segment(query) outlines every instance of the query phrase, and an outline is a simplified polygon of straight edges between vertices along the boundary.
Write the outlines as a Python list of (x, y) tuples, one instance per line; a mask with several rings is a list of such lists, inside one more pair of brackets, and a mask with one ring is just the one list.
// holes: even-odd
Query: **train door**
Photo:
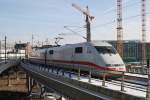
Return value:
[(84, 58), (88, 59), (86, 60), (93, 63), (94, 59), (93, 58), (93, 52), (91, 46), (87, 46), (86, 49), (86, 57)]
[[(85, 57), (88, 62), (96, 64), (97, 63), (95, 58), (95, 54), (94, 50), (92, 46), (87, 46), (86, 49), (86, 56)], [(91, 72), (93, 75), (94, 73), (96, 69), (96, 68), (91, 65), (89, 65), (88, 68)]]

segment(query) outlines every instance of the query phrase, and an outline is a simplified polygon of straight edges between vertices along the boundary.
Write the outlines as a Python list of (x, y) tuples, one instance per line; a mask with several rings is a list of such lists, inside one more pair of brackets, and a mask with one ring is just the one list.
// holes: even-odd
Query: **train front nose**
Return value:
[(126, 68), (124, 63), (118, 62), (119, 61), (111, 62), (110, 61), (106, 63), (106, 67), (108, 71), (107, 72), (108, 75), (112, 77), (108, 77), (110, 78), (114, 78), (114, 79), (122, 77), (123, 72), (126, 72)]
[(106, 55), (103, 55), (103, 59), (106, 59), (104, 61), (106, 66), (108, 70), (121, 71), (126, 71), (126, 69), (125, 65), (123, 61), (119, 55), (120, 54), (108, 55), (110, 54)]
[(106, 64), (108, 70), (113, 71), (118, 71), (125, 72), (126, 70), (125, 65), (123, 64)]

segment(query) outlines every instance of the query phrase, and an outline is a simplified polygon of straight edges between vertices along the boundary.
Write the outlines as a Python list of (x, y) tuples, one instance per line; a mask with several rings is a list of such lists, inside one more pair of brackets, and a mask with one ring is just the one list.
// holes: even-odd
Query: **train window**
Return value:
[(75, 49), (75, 53), (82, 53), (83, 51), (82, 47), (76, 47)]
[(51, 50), (50, 49), (49, 54), (53, 54), (54, 52), (55, 51)]
[(116, 54), (116, 51), (113, 47), (109, 46), (95, 46), (96, 50), (100, 53), (109, 53)]

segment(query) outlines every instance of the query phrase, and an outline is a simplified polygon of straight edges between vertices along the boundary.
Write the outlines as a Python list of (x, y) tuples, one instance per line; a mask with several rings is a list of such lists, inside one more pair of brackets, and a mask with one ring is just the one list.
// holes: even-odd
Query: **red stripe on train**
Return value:
[[(106, 70), (113, 71), (117, 71), (122, 70), (120, 71), (125, 70), (127, 69), (123, 68), (109, 68), (102, 66), (97, 65), (93, 63), (85, 61), (72, 61), (58, 60), (46, 60), (48, 61), (57, 63), (61, 63), (72, 64), (78, 64), (91, 66), (96, 68)], [(45, 59), (35, 58), (30, 58), (33, 59), (40, 60), (40, 61)]]

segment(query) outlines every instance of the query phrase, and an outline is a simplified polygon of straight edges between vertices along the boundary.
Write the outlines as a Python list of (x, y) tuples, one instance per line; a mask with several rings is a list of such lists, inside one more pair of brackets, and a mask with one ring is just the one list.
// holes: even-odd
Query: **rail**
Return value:
[[(32, 64), (31, 63), (32, 69), (34, 69), (40, 71), (40, 72), (49, 73), (60, 76), (66, 77), (77, 81), (81, 81), (92, 85), (99, 86), (108, 87), (108, 88), (113, 86), (118, 88), (114, 89), (113, 87), (114, 90), (118, 90), (123, 91), (128, 94), (132, 94), (131, 91), (137, 92), (137, 91), (139, 92), (141, 97), (145, 97), (147, 89), (147, 85), (141, 85), (134, 83), (126, 82), (125, 83), (123, 78), (121, 81), (115, 80), (111, 80), (105, 79), (105, 77), (102, 78), (104, 79), (100, 79), (92, 78), (90, 74), (89, 75), (81, 74), (80, 72), (80, 76), (78, 72), (74, 72), (58, 68), (54, 68), (54, 66), (37, 65)], [(136, 94), (136, 95), (134, 94), (132, 95), (138, 96), (140, 96)]]

